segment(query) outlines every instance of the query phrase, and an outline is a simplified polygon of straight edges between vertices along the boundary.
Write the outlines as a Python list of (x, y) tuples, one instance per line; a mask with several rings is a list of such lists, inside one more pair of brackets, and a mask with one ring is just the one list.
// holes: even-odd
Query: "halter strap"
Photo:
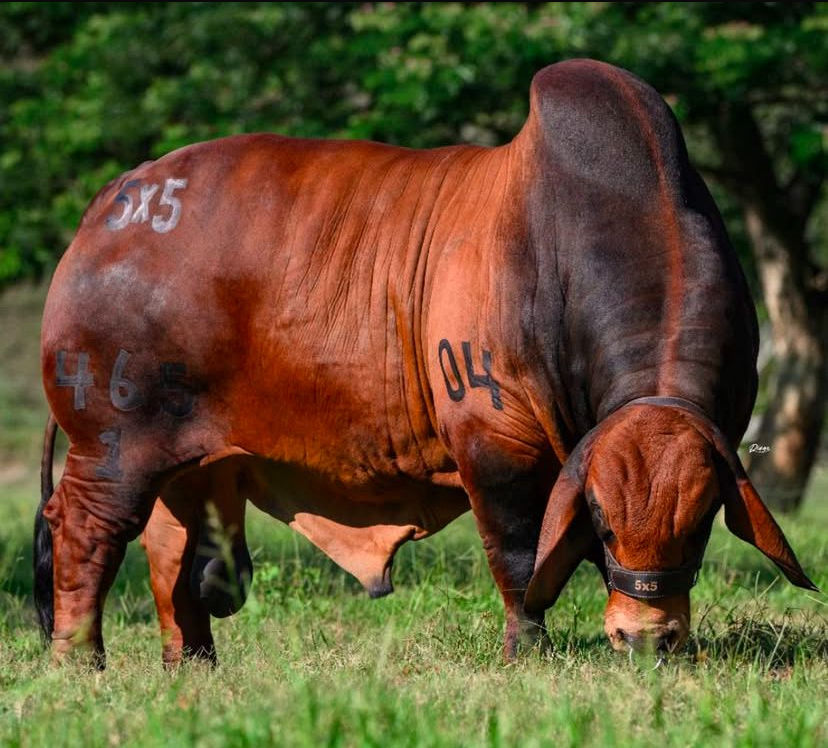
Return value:
[(639, 599), (657, 599), (671, 596), (689, 591), (696, 584), (705, 548), (703, 548), (696, 561), (674, 569), (662, 570), (631, 570), (624, 567), (617, 561), (607, 545), (603, 544), (607, 576), (606, 581), (609, 592), (614, 589), (628, 596)]
[(684, 398), (671, 396), (644, 396), (630, 400), (616, 408), (613, 412), (617, 411), (632, 405), (645, 404), (668, 407), (677, 407), (691, 412), (709, 421), (712, 420), (709, 414), (704, 411), (700, 406), (693, 402)]

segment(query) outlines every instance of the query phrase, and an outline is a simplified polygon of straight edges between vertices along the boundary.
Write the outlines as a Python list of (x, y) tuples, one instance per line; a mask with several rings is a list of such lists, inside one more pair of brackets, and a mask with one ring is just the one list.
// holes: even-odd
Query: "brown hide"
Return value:
[[(99, 435), (120, 429), (120, 460), (150, 475), (190, 460), (241, 451), (300, 468), (320, 489), (294, 506), (282, 503), (273, 513), (288, 520), (363, 581), (382, 576), (399, 541), (442, 525), (468, 507), (454, 463), (438, 436), (425, 349), (435, 353), (439, 337), (451, 336), (459, 359), (461, 337), (471, 339), (477, 359), (484, 348), (505, 365), (500, 329), (482, 329), (480, 311), (487, 304), (486, 267), (469, 259), (496, 235), (509, 182), (510, 149), (453, 148), (423, 153), (366, 143), (299, 141), (266, 135), (237, 137), (186, 148), (128, 174), (97, 196), (55, 276), (45, 312), (43, 342), (44, 377), (53, 412), (91, 468), (102, 466), (108, 452)], [(122, 211), (115, 197), (127, 181), (163, 185), (170, 177), (188, 181), (175, 195), (182, 203), (179, 222), (172, 231), (160, 234), (140, 220), (113, 232), (106, 220)], [(192, 412), (181, 418), (166, 412), (160, 370), (167, 363), (184, 364), (186, 396), (194, 402)], [(79, 353), (88, 353), (92, 385), (84, 388), (85, 408), (74, 409), (74, 387), (57, 385), (56, 352), (67, 351), (63, 368), (70, 378), (77, 369)], [(129, 411), (112, 405), (109, 386), (120, 350), (129, 354), (121, 375), (134, 382), (142, 403)], [(452, 304), (431, 336), (424, 335), (437, 310), (431, 298), (432, 277), (440, 264), (451, 278)], [(373, 559), (348, 562), (344, 549), (367, 539)], [(469, 399), (486, 407), (487, 390), (469, 392)], [(389, 519), (383, 522), (375, 504), (390, 504)], [(485, 182), (477, 200), (469, 200), (468, 189)], [(501, 389), (515, 388), (501, 368)], [(348, 506), (344, 524), (340, 505)]]

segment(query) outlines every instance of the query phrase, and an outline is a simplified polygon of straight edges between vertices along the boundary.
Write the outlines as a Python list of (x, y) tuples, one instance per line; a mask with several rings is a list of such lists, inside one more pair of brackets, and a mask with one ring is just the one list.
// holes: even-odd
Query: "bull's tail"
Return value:
[(54, 627), (53, 568), (53, 553), (51, 532), (43, 513), (46, 504), (53, 494), (53, 469), (54, 449), (58, 423), (50, 412), (45, 431), (41, 468), (41, 499), (35, 516), (33, 556), (34, 568), (34, 601), (41, 629), (45, 642), (50, 642)]

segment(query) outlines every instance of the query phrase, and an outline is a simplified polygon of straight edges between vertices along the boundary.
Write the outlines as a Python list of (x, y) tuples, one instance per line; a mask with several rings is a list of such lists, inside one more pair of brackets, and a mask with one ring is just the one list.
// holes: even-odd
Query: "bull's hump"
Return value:
[[(720, 331), (731, 294), (722, 273), (722, 246), (710, 217), (700, 213), (691, 198), (692, 167), (677, 123), (668, 105), (653, 88), (627, 71), (592, 60), (572, 60), (545, 68), (535, 76), (532, 86), (532, 115), (538, 122), (557, 200), (559, 226), (574, 225), (586, 244), (580, 248), (580, 271), (591, 276), (584, 290), (597, 310), (626, 310), (622, 319), (592, 320), (592, 334), (598, 339), (624, 346), (631, 364), (646, 358), (646, 374), (639, 375), (633, 388), (665, 395), (697, 396), (687, 382), (707, 381), (720, 364), (720, 343), (713, 331)], [(630, 321), (640, 318), (649, 334), (629, 328)], [(595, 284), (594, 274), (603, 271), (609, 275), (607, 285)], [(607, 376), (612, 385), (626, 391), (630, 385), (615, 380), (617, 373)]]
[(667, 104), (651, 86), (625, 70), (592, 60), (571, 60), (547, 67), (536, 74), (531, 85), (531, 116), (538, 120), (544, 141), (544, 147), (561, 179), (576, 178), (583, 185), (604, 193), (621, 193), (627, 199), (649, 200), (665, 190), (672, 192), (677, 189), (686, 155), (678, 126)]

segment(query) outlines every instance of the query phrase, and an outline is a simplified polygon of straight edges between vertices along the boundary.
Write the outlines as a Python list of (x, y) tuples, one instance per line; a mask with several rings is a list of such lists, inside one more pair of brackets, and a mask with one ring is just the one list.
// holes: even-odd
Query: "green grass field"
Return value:
[[(249, 539), (257, 570), (250, 598), (238, 616), (213, 623), (221, 664), (214, 670), (195, 664), (173, 672), (164, 672), (145, 560), (139, 546), (133, 544), (108, 602), (105, 625), (109, 670), (91, 675), (76, 666), (50, 667), (38, 638), (31, 601), (31, 521), (36, 506), (39, 439), (44, 417), (37, 372), (37, 326), (43, 290), (19, 288), (0, 296), (0, 497), (4, 511), (0, 525), (0, 746), (190, 746), (306, 745), (311, 746), (592, 746), (828, 746), (828, 612), (826, 596), (792, 588), (756, 550), (737, 541), (717, 522), (693, 601), (694, 633), (688, 650), (655, 671), (649, 658), (632, 661), (611, 652), (602, 632), (603, 590), (597, 571), (583, 566), (547, 618), (554, 645), (551, 655), (528, 655), (515, 665), (505, 666), (500, 661), (501, 606), (471, 519), (466, 516), (433, 539), (403, 547), (395, 567), (396, 594), (374, 602), (345, 574), (299, 536), (253, 509), (248, 515)], [(806, 570), (821, 588), (828, 588), (828, 467), (817, 470), (803, 514), (781, 521)]]

